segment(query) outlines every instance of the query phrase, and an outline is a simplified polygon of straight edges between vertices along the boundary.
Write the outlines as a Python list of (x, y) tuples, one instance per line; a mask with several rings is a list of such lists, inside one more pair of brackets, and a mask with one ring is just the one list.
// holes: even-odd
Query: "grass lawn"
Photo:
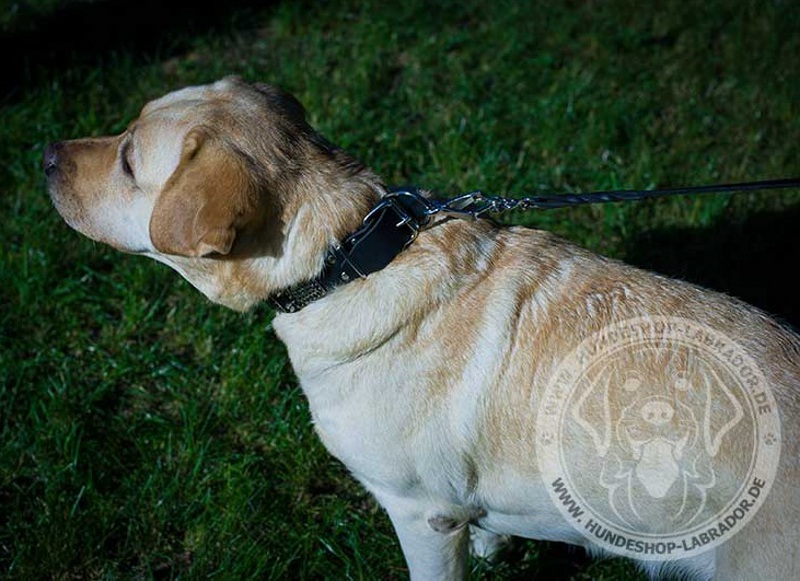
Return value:
[[(230, 73), (283, 86), (305, 103), (313, 124), (393, 183), (415, 183), (451, 196), (473, 188), (501, 195), (696, 184), (800, 175), (800, 9), (795, 2), (708, 0), (541, 2), (459, 0), (455, 2), (242, 2), (198, 9), (196, 3), (163, 3), (77, 2), (54, 14), (47, 0), (14, 37), (12, 18), (4, 18), (0, 46), (23, 46), (23, 51), (4, 50), (7, 68), (0, 95), (0, 457), (0, 576), (17, 579), (316, 578), (404, 579), (405, 565), (386, 515), (319, 443), (283, 350), (271, 330), (269, 308), (242, 316), (212, 305), (167, 268), (139, 257), (130, 257), (86, 240), (63, 225), (46, 196), (40, 161), (43, 148), (51, 140), (119, 132), (147, 101), (181, 85), (208, 82)], [(798, 325), (800, 308), (785, 275), (798, 264), (800, 191), (675, 199), (515, 215), (503, 219), (550, 230), (598, 251), (737, 295)], [(475, 579), (632, 579), (636, 570), (621, 560), (589, 561), (577, 550), (530, 541), (497, 566), (474, 562)], [(124, 15), (101, 23), (96, 14), (117, 11)]]

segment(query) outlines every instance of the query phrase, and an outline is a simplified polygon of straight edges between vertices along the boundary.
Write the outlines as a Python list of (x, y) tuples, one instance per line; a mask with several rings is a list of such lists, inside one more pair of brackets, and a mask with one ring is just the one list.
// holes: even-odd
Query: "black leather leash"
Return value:
[(485, 214), (505, 212), (511, 210), (552, 209), (578, 205), (613, 202), (634, 201), (678, 195), (739, 192), (772, 189), (800, 188), (800, 177), (794, 178), (725, 184), (720, 184), (646, 190), (612, 190), (573, 194), (565, 194), (538, 196), (522, 198), (507, 198), (488, 196), (478, 190), (444, 202), (445, 211), (464, 214), (477, 218)]
[(268, 302), (279, 312), (292, 313), (323, 297), (336, 287), (384, 268), (405, 248), (413, 242), (420, 230), (430, 222), (432, 216), (440, 213), (453, 217), (478, 219), (487, 215), (513, 210), (550, 209), (578, 205), (639, 200), (668, 196), (777, 189), (800, 188), (800, 178), (647, 190), (613, 190), (574, 194), (549, 195), (520, 198), (506, 198), (486, 195), (480, 191), (475, 191), (450, 199), (440, 200), (423, 196), (417, 187), (391, 189), (365, 217), (361, 227), (339, 244), (333, 246), (327, 253), (323, 270), (317, 277), (279, 292), (269, 297)]

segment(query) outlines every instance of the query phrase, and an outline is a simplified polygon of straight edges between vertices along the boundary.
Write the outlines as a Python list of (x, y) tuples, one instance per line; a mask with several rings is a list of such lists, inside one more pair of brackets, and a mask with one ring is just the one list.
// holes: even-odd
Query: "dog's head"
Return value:
[[(69, 225), (89, 237), (129, 253), (143, 254), (169, 264), (213, 300), (238, 309), (247, 308), (274, 290), (313, 276), (328, 244), (345, 234), (367, 210), (376, 190), (363, 168), (315, 132), (306, 122), (304, 108), (291, 96), (271, 86), (247, 83), (233, 77), (208, 85), (182, 89), (147, 104), (122, 135), (57, 142), (47, 147), (43, 161), (50, 195), (57, 210)], [(349, 207), (338, 213), (327, 196), (338, 190), (364, 189), (366, 185), (371, 195), (348, 197)]]

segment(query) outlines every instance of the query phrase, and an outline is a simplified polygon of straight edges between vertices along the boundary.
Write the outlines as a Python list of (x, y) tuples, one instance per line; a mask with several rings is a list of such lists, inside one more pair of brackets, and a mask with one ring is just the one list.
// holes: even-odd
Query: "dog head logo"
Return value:
[[(678, 526), (690, 526), (706, 507), (709, 489), (718, 483), (714, 462), (729, 435), (744, 419), (744, 407), (730, 386), (737, 381), (723, 368), (692, 353), (692, 348), (680, 345), (655, 347), (644, 344), (633, 350), (606, 358), (578, 387), (576, 403), (572, 410), (571, 417), (587, 435), (600, 462), (600, 482), (608, 492), (609, 508), (621, 523), (635, 528), (645, 524), (652, 530), (670, 530)], [(653, 507), (666, 519), (652, 520)]]
[[(776, 406), (763, 375), (748, 354), (730, 338), (714, 330), (683, 319), (655, 317), (625, 321), (605, 328), (582, 341), (557, 367), (538, 402), (537, 457), (542, 476), (553, 501), (568, 521), (587, 537), (614, 552), (637, 558), (683, 558), (721, 544), (749, 520), (763, 501), (774, 477), (779, 455), (780, 427)], [(694, 536), (713, 529), (714, 535), (698, 542)], [(744, 501), (751, 511), (739, 515), (737, 509)], [(753, 483), (760, 489), (747, 497)]]

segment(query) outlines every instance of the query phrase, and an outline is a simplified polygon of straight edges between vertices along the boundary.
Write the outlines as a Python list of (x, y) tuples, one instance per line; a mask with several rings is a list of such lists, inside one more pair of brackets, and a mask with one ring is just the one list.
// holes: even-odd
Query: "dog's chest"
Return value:
[[(317, 379), (300, 379), (308, 396), (316, 431), (328, 450), (348, 467), (355, 476), (369, 487), (406, 494), (414, 490), (445, 499), (449, 502), (460, 503), (466, 498), (469, 476), (468, 456), (438, 413), (421, 414), (418, 406), (412, 405), (414, 386), (397, 383), (390, 385), (381, 384), (371, 381), (368, 374), (335, 370)], [(339, 386), (336, 397), (321, 396), (319, 392), (327, 387)]]

